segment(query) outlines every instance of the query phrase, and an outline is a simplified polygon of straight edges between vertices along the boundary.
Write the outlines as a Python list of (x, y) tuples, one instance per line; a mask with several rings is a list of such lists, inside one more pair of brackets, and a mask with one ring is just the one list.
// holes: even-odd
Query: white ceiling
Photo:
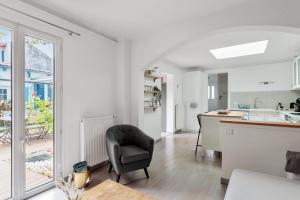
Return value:
[[(201, 67), (205, 69), (210, 69), (226, 67), (248, 66), (279, 62), (287, 61), (291, 61), (295, 56), (300, 54), (300, 35), (279, 32), (259, 31), (243, 31), (239, 32), (235, 32), (225, 33), (208, 37), (191, 43), (175, 50), (165, 56), (163, 59), (180, 67)], [(210, 49), (214, 49), (229, 46), (252, 42), (260, 41), (263, 40), (269, 40), (267, 48), (264, 54), (218, 60), (209, 52)]]
[(95, 31), (109, 36), (113, 38), (124, 37), (132, 39), (149, 34), (157, 32), (159, 29), (178, 24), (183, 23), (208, 15), (213, 14), (221, 10), (235, 6), (247, 0), (45, 0), (20, 0), (22, 1), (63, 18), (64, 18), (74, 23)]

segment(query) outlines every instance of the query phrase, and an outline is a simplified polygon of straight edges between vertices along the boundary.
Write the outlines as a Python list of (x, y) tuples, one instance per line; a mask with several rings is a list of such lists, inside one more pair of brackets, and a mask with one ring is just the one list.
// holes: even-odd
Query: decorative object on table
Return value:
[(110, 163), (109, 173), (112, 170), (112, 166), (117, 175), (116, 181), (119, 182), (121, 174), (139, 169), (143, 169), (148, 179), (149, 177), (147, 167), (149, 167), (151, 162), (153, 153), (154, 141), (151, 137), (147, 135), (138, 128), (134, 126), (130, 125), (117, 125), (108, 129), (106, 133), (106, 145)]
[(71, 174), (69, 174), (68, 179), (66, 182), (64, 179), (60, 178), (58, 182), (57, 180), (56, 186), (64, 192), (68, 200), (79, 200), (81, 198), (81, 194), (82, 196), (84, 190), (82, 189), (78, 189), (73, 181), (73, 175)]
[(90, 171), (88, 166), (87, 161), (84, 161), (77, 163), (73, 165), (73, 182), (74, 180), (75, 187), (80, 188), (84, 188), (90, 181)]
[(80, 200), (154, 200), (154, 199), (140, 192), (130, 188), (126, 186), (124, 186), (111, 180), (106, 180), (98, 185), (83, 193)]

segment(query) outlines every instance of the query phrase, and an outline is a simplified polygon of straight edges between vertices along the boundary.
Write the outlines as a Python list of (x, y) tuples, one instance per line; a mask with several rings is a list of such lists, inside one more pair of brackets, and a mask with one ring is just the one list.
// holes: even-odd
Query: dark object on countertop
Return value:
[(277, 110), (283, 110), (284, 107), (280, 101), (277, 106)]
[(200, 146), (201, 148), (202, 145), (199, 145), (199, 140), (201, 129), (202, 124), (201, 123), (201, 116), (203, 115), (199, 114), (198, 113), (197, 117), (199, 125), (200, 126), (199, 129), (197, 141), (195, 152), (195, 156), (197, 153), (197, 148)]
[(297, 97), (296, 102), (294, 106), (294, 111), (296, 112), (300, 112), (300, 98), (298, 98)]
[(294, 108), (294, 112), (300, 112), (300, 103), (295, 103)]
[(109, 171), (110, 173), (113, 167), (117, 175), (116, 181), (119, 182), (121, 174), (139, 169), (143, 169), (148, 179), (149, 175), (147, 169), (150, 165), (152, 159), (154, 144), (154, 139), (147, 135), (138, 128), (134, 126), (130, 125), (117, 125), (108, 129), (106, 133), (106, 145), (110, 163)]
[(296, 102), (291, 102), (290, 105), (290, 109), (294, 109), (295, 103)]
[(287, 161), (285, 169), (285, 171), (296, 174), (300, 174), (300, 152), (288, 151), (287, 150), (286, 157)]

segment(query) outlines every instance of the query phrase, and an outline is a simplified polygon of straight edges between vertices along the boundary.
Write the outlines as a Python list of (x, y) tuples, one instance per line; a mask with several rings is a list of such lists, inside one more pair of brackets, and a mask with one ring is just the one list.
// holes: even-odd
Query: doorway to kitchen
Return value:
[(208, 74), (208, 111), (223, 110), (227, 109), (228, 107), (228, 73), (219, 73), (217, 74)]

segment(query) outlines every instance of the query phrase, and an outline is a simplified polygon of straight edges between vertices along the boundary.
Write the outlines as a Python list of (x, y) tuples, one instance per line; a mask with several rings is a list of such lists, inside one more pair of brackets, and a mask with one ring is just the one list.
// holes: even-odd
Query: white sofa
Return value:
[(232, 174), (230, 180), (225, 197), (225, 200), (300, 200), (300, 181), (290, 180), (282, 177), (278, 177), (260, 173), (245, 170), (235, 169)]

